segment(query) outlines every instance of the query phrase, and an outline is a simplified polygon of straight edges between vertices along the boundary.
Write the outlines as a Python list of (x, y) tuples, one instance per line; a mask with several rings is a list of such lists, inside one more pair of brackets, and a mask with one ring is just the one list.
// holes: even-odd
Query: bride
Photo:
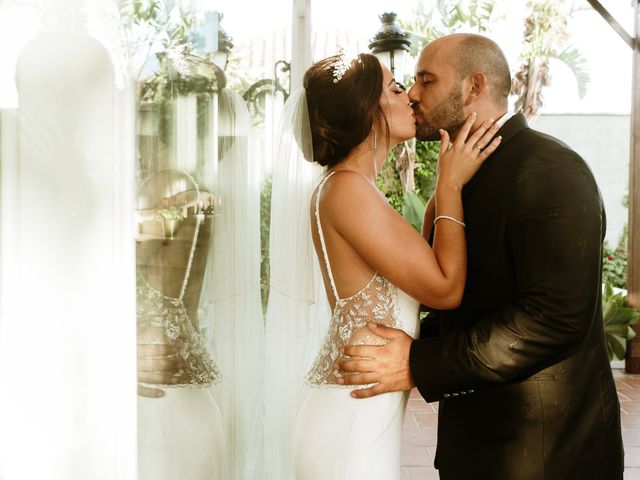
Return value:
[[(333, 312), (326, 336), (305, 381), (304, 401), (296, 419), (294, 440), (294, 467), (297, 480), (362, 479), (394, 480), (400, 478), (401, 431), (408, 392), (394, 392), (359, 400), (353, 399), (334, 363), (343, 355), (345, 346), (356, 344), (385, 344), (385, 340), (366, 327), (368, 321), (402, 329), (413, 337), (417, 336), (419, 303), (440, 309), (454, 308), (460, 302), (465, 284), (466, 252), (461, 189), (498, 145), (501, 139), (491, 140), (498, 128), (487, 123), (469, 136), (476, 115), (470, 115), (454, 143), (450, 143), (448, 133), (442, 130), (437, 186), (426, 210), (422, 236), (390, 206), (376, 186), (376, 177), (391, 148), (415, 135), (415, 117), (407, 94), (396, 84), (390, 71), (371, 54), (361, 54), (351, 61), (341, 54), (317, 62), (305, 74), (303, 92), (289, 101), (307, 109), (297, 140), (307, 159), (325, 167), (325, 174), (313, 194), (310, 206), (313, 244), (320, 263), (326, 294)], [(433, 247), (427, 242), (433, 226)]]
[(136, 237), (136, 282), (138, 361), (138, 479), (143, 480), (226, 480), (224, 422), (213, 396), (213, 386), (220, 382), (221, 376), (206, 347), (200, 332), (197, 312), (209, 253), (209, 242), (213, 228), (213, 215), (205, 206), (210, 204), (211, 196), (201, 190), (195, 179), (185, 171), (169, 169), (153, 173), (139, 188), (138, 231)]

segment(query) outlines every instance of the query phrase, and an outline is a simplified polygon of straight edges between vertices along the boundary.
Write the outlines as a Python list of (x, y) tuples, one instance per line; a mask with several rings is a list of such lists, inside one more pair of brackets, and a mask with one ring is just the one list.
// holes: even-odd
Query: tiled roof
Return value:
[[(279, 60), (291, 61), (291, 29), (282, 28), (272, 32), (271, 34), (259, 37), (235, 46), (231, 55), (240, 71), (250, 72), (260, 76), (268, 76), (272, 75), (275, 62)], [(316, 61), (336, 53), (341, 46), (347, 51), (362, 52), (368, 52), (369, 39), (363, 38), (356, 38), (347, 31), (327, 30), (312, 32), (312, 60)]]

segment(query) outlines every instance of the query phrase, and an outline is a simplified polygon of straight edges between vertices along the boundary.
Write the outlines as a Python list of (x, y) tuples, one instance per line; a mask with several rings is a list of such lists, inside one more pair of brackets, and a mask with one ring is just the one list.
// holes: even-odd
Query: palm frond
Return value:
[(438, 11), (443, 18), (448, 12), (448, 5), (450, 3), (446, 0), (437, 0), (436, 3), (435, 7)]
[(589, 74), (586, 60), (577, 47), (569, 46), (563, 50), (551, 56), (561, 61), (567, 65), (575, 76), (578, 88), (579, 97), (582, 99), (585, 95), (590, 81), (590, 76)]

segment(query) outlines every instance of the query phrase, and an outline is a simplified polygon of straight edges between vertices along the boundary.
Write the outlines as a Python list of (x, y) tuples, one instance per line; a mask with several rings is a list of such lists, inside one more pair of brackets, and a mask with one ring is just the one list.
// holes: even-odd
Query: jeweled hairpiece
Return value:
[[(350, 68), (353, 61), (357, 58), (356, 55), (347, 55), (345, 51), (341, 48), (338, 54), (338, 58), (332, 67), (332, 74), (334, 78), (332, 83), (336, 84), (342, 79), (345, 74)], [(362, 62), (359, 58), (357, 62)]]

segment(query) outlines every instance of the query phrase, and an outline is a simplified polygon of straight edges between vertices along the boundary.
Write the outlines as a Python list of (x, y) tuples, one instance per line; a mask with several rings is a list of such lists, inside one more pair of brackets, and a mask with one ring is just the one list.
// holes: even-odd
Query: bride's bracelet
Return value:
[(466, 228), (466, 224), (463, 222), (453, 217), (445, 215), (440, 215), (435, 218), (433, 222), (433, 223), (435, 227), (436, 222), (437, 222), (442, 219), (449, 220), (457, 224), (463, 226), (461, 227)]

